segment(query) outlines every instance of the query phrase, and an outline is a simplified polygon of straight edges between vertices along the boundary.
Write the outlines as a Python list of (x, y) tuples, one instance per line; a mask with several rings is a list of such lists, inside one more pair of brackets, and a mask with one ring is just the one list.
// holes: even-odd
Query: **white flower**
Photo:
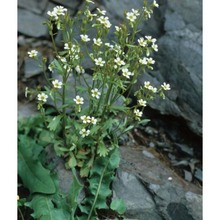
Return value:
[(91, 93), (92, 97), (94, 97), (98, 99), (99, 99), (101, 93), (99, 92), (97, 88), (95, 88), (91, 90), (92, 95)]
[(105, 60), (104, 62), (100, 56), (98, 59), (94, 59), (95, 63), (97, 66), (102, 66), (100, 67), (104, 66), (105, 62)]
[(140, 46), (144, 47), (148, 44), (147, 43), (142, 36), (139, 40), (138, 38), (138, 42)]
[(84, 103), (84, 99), (81, 97), (77, 95), (75, 99), (73, 99), (76, 103), (77, 104), (79, 105)]
[(157, 52), (158, 50), (158, 45), (153, 43), (152, 45), (152, 49)]
[(69, 50), (70, 49), (68, 43), (65, 43), (64, 45), (64, 49)]
[(126, 68), (122, 68), (122, 75), (129, 79), (131, 77), (129, 76), (135, 75)]
[(151, 58), (147, 58), (147, 64), (154, 64), (155, 62), (156, 61)]
[(59, 88), (59, 90), (62, 86), (62, 82), (60, 82), (56, 79), (57, 80), (52, 81), (52, 83), (54, 87), (55, 88)]
[(144, 86), (147, 90), (149, 88), (150, 84), (150, 82), (149, 81), (145, 82), (147, 81), (144, 82)]
[(56, 6), (53, 10), (55, 14), (60, 15), (65, 15), (65, 12), (68, 10), (62, 6)]
[(28, 54), (30, 58), (34, 58), (37, 57), (38, 51), (34, 50), (30, 50), (32, 51), (28, 52)]
[(114, 61), (118, 66), (125, 65), (125, 62), (118, 57), (115, 59), (114, 60)]
[(84, 127), (80, 132), (80, 134), (81, 134), (83, 138), (89, 135), (90, 134), (90, 130), (86, 130)]
[(142, 117), (143, 113), (143, 112), (138, 109), (136, 109), (135, 108), (134, 113), (137, 117)]
[(150, 85), (148, 88), (150, 90), (154, 93), (158, 92), (157, 91), (157, 88)]
[(80, 74), (83, 73), (85, 73), (85, 71), (83, 67), (78, 65), (75, 67), (76, 72)]
[(91, 117), (91, 123), (95, 125), (97, 123), (97, 119), (96, 119), (93, 117)]
[(81, 34), (80, 36), (82, 41), (85, 42), (86, 42), (90, 41), (90, 37), (89, 39), (88, 35), (83, 35)]
[(106, 13), (106, 11), (105, 10), (101, 10), (98, 8), (97, 7), (98, 12), (103, 15), (107, 14)]
[(152, 40), (152, 36), (145, 36), (145, 38), (146, 38), (148, 43), (155, 43), (156, 41), (156, 39), (154, 37)]
[(171, 88), (170, 89), (170, 84), (166, 84), (164, 81), (163, 85), (160, 86), (165, 90), (170, 90)]
[(47, 14), (51, 17), (56, 20), (58, 20), (59, 17), (57, 16), (64, 15), (65, 15), (65, 12), (67, 12), (67, 9), (62, 6), (58, 6), (54, 7), (52, 12), (48, 11)]
[(116, 31), (119, 32), (121, 29), (121, 27), (115, 26)]
[(139, 62), (144, 65), (147, 65), (147, 58), (145, 56), (143, 59), (139, 59)]
[(105, 43), (105, 47), (106, 46), (110, 48), (114, 48), (114, 46), (109, 43)]
[(140, 106), (144, 106), (145, 107), (147, 102), (142, 99), (141, 99), (139, 100), (138, 101)]
[(139, 62), (144, 65), (148, 65), (153, 64), (156, 62), (151, 58), (144, 57), (143, 59), (139, 59)]
[(154, 0), (153, 5), (158, 8), (159, 7), (158, 3)]
[(132, 9), (132, 11), (135, 16), (139, 16), (140, 15), (138, 11), (139, 10)]
[(38, 95), (38, 100), (41, 101), (46, 102), (48, 97), (45, 93), (41, 93), (39, 94)]
[(126, 14), (126, 18), (132, 22), (134, 22), (135, 21), (137, 17), (136, 16), (133, 12), (127, 12)]
[(111, 23), (109, 22), (109, 18), (108, 17), (100, 16), (101, 17), (97, 18), (97, 22), (98, 20), (102, 25), (103, 23), (106, 28), (110, 28), (111, 27)]
[(98, 45), (96, 46), (101, 46), (102, 42), (102, 41), (99, 37), (98, 39), (94, 38), (93, 39), (94, 44)]
[(87, 4), (88, 3), (96, 4), (94, 2), (90, 0), (86, 0)]
[(90, 116), (89, 116), (84, 115), (80, 117), (84, 124), (90, 123), (91, 121), (91, 120)]

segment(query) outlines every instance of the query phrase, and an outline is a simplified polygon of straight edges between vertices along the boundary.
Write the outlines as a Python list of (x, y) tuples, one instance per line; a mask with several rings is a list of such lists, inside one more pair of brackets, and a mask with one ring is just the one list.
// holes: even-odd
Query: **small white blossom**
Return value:
[(38, 51), (34, 50), (30, 50), (32, 51), (28, 52), (28, 54), (30, 58), (34, 58), (37, 57)]
[(139, 62), (144, 65), (147, 65), (147, 58), (145, 56), (143, 59), (139, 59)]
[(158, 8), (159, 6), (159, 4), (155, 1), (157, 0), (154, 0), (153, 5)]
[(47, 13), (52, 19), (57, 20), (58, 20), (59, 16), (61, 15), (65, 15), (65, 12), (67, 12), (67, 9), (62, 6), (57, 6), (55, 7), (54, 7), (52, 12), (48, 11)]
[(134, 22), (135, 21), (137, 17), (136, 16), (133, 12), (127, 12), (126, 14), (126, 18), (132, 22)]
[(65, 43), (64, 45), (64, 49), (69, 50), (70, 49), (68, 43)]
[(122, 68), (122, 75), (129, 79), (130, 79), (130, 76), (135, 75), (126, 68)]
[(75, 67), (76, 72), (80, 74), (83, 73), (85, 73), (85, 71), (83, 67), (78, 65)]
[(137, 117), (142, 117), (143, 113), (143, 112), (138, 109), (136, 109), (135, 108), (134, 113)]
[(99, 99), (101, 94), (98, 90), (99, 89), (95, 88), (91, 90), (92, 95), (91, 93), (92, 97), (98, 98), (96, 99)]
[(115, 26), (116, 31), (119, 32), (121, 29), (121, 27)]
[(55, 88), (59, 88), (59, 90), (62, 86), (62, 82), (60, 82), (56, 79), (57, 80), (52, 81), (52, 83), (54, 87)]
[(94, 38), (93, 37), (93, 41), (95, 45), (100, 46), (102, 45), (102, 41), (99, 37), (98, 39)]
[(118, 57), (115, 59), (114, 58), (114, 62), (119, 66), (125, 65), (125, 62)]
[(106, 46), (110, 48), (114, 48), (114, 46), (109, 43), (105, 43), (105, 47)]
[(106, 13), (106, 11), (105, 10), (101, 10), (98, 8), (97, 7), (98, 12), (103, 15), (107, 14)]
[(102, 66), (100, 67), (104, 66), (105, 62), (105, 60), (104, 62), (100, 56), (98, 59), (94, 59), (95, 63), (97, 66)]
[(75, 103), (79, 105), (84, 103), (84, 101), (83, 97), (81, 97), (77, 95), (76, 98), (72, 99), (76, 102)]
[(147, 58), (147, 64), (154, 64), (155, 62), (156, 61), (151, 58)]
[(157, 88), (150, 85), (148, 88), (150, 90), (154, 93), (158, 92), (157, 91)]
[(91, 123), (95, 125), (96, 125), (97, 121), (98, 120), (93, 117), (91, 117)]
[(87, 4), (88, 3), (96, 4), (94, 2), (90, 0), (86, 0)]
[(139, 16), (141, 14), (137, 11), (139, 10), (132, 9), (132, 11), (135, 16)]
[(102, 25), (103, 23), (106, 28), (110, 28), (111, 27), (111, 23), (109, 22), (109, 18), (108, 17), (100, 16), (101, 17), (97, 18), (97, 22), (98, 20)]
[(81, 34), (80, 36), (82, 41), (85, 42), (86, 42), (90, 41), (90, 37), (89, 39), (88, 35), (85, 35)]
[(158, 45), (153, 43), (152, 45), (152, 49), (157, 52), (158, 50)]
[(166, 84), (164, 81), (163, 85), (160, 86), (165, 90), (170, 90), (171, 88), (170, 89), (170, 84)]
[(148, 44), (147, 43), (143, 37), (142, 36), (139, 40), (138, 38), (138, 42), (140, 46), (144, 47)]
[(48, 95), (46, 95), (46, 94), (42, 92), (43, 93), (38, 94), (38, 100), (41, 101), (46, 102), (47, 101)]
[(86, 124), (91, 122), (91, 120), (90, 116), (83, 115), (83, 116), (80, 117), (80, 119), (84, 122), (82, 123)]
[(80, 132), (80, 134), (83, 138), (89, 135), (90, 134), (90, 130), (86, 130), (84, 127)]
[(147, 90), (149, 88), (150, 84), (150, 82), (148, 81), (146, 82), (144, 82), (144, 86)]
[(144, 106), (145, 107), (147, 102), (142, 99), (138, 100), (138, 102), (140, 106)]

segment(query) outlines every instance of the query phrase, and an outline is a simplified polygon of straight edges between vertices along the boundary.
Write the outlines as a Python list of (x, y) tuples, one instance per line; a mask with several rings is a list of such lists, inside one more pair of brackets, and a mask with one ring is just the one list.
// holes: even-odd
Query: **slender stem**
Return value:
[(92, 208), (91, 209), (88, 217), (87, 220), (90, 220), (92, 216), (93, 211), (98, 197), (102, 182), (106, 169), (109, 163), (109, 160), (108, 163), (107, 162), (102, 172), (102, 174), (100, 178), (98, 186), (95, 197), (94, 201), (92, 205)]
[(23, 215), (22, 212), (18, 206), (18, 210), (22, 220), (25, 220)]

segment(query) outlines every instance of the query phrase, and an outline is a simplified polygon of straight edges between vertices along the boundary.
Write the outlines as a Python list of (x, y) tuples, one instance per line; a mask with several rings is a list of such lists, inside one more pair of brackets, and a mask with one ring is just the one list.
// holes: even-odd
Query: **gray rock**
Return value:
[(80, 5), (81, 1), (79, 0), (71, 0), (73, 1), (67, 0), (54, 0), (52, 1), (56, 3), (56, 5), (60, 5), (73, 9), (75, 9)]
[(181, 15), (186, 23), (192, 24), (194, 26), (198, 29), (202, 29), (202, 1), (200, 0), (193, 0), (195, 1), (187, 0), (183, 1), (175, 0), (168, 0), (168, 6), (171, 10), (175, 11)]
[(162, 219), (155, 211), (155, 206), (154, 202), (151, 197), (150, 193), (146, 191), (144, 187), (140, 182), (134, 175), (118, 170), (117, 174), (117, 178), (114, 182), (113, 184), (114, 192), (115, 196), (124, 200), (126, 205), (126, 212), (125, 216), (129, 218), (136, 218), (140, 220), (144, 220), (148, 219), (155, 220), (162, 220)]
[(37, 109), (37, 104), (31, 103), (24, 103), (18, 102), (18, 119), (24, 118), (37, 116), (39, 113), (39, 111)]
[[(30, 78), (41, 73), (42, 73), (42, 69), (39, 65), (37, 61), (30, 58), (26, 58), (28, 59), (25, 59), (24, 64), (24, 72), (25, 78)], [(40, 52), (39, 55), (40, 57)]]
[(27, 9), (27, 10), (38, 14), (42, 14), (42, 13), (44, 10), (47, 4), (48, 0), (37, 0), (39, 1), (33, 0), (18, 0), (18, 5), (19, 7)]
[(124, 147), (120, 147), (120, 151), (122, 156), (120, 167), (117, 172), (116, 178), (113, 184), (114, 197), (120, 198), (124, 200), (127, 206), (127, 209), (125, 215), (128, 218), (136, 218), (142, 220), (151, 219), (160, 220), (158, 219), (169, 220), (202, 220), (202, 201), (201, 190), (191, 183), (185, 181), (179, 177), (168, 167), (163, 162), (158, 159), (159, 157), (154, 149), (149, 149), (154, 156), (154, 158), (144, 156), (142, 152), (144, 148), (136, 150), (128, 146)]
[(18, 32), (19, 32), (24, 35), (28, 35), (29, 36), (38, 38), (39, 37), (44, 37), (48, 36), (47, 31), (47, 29), (45, 25), (43, 25), (43, 23), (46, 19), (41, 16), (34, 14), (29, 11), (22, 9), (18, 9)]

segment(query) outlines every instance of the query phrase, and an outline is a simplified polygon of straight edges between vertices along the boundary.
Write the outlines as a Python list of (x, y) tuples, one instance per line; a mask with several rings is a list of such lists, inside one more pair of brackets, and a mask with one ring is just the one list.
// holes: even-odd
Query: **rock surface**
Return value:
[[(134, 148), (127, 146), (120, 148), (122, 157), (122, 161), (120, 167), (117, 172), (117, 176), (113, 184), (114, 196), (118, 198), (122, 198), (125, 202), (127, 208), (125, 216), (128, 218), (136, 218), (140, 220), (144, 220), (148, 219), (155, 220), (202, 220), (202, 202), (201, 189), (192, 184), (186, 182), (174, 173), (172, 169), (169, 166), (159, 159), (159, 155), (152, 149), (147, 149), (140, 146)], [(149, 155), (154, 155), (154, 157), (149, 157), (143, 152), (148, 152)]]

